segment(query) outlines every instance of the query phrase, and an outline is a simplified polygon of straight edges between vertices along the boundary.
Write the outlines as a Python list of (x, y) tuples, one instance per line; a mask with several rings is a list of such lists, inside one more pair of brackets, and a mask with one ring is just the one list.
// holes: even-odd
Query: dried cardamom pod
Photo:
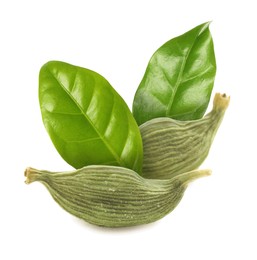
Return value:
[(208, 155), (212, 142), (221, 123), (226, 110), (229, 104), (230, 98), (224, 94), (216, 93), (213, 103), (213, 109), (203, 119), (188, 121), (180, 121), (169, 118), (159, 118), (153, 119), (141, 125), (140, 129), (143, 142), (143, 150), (144, 154), (143, 167), (143, 171), (141, 175), (145, 178), (156, 179), (167, 179), (181, 173), (193, 170), (198, 168)]
[(200, 170), (184, 173), (169, 180), (153, 180), (145, 179), (130, 169), (112, 166), (87, 166), (79, 170), (68, 172), (55, 172), (41, 171), (31, 168), (27, 168), (25, 172), (26, 180), (27, 184), (38, 181), (45, 185), (56, 202), (67, 211), (76, 216), (83, 219), (88, 222), (96, 225), (110, 227), (120, 227), (131, 226), (149, 223), (157, 220), (163, 217), (175, 208), (181, 199), (188, 183), (200, 177), (209, 175), (211, 170)]

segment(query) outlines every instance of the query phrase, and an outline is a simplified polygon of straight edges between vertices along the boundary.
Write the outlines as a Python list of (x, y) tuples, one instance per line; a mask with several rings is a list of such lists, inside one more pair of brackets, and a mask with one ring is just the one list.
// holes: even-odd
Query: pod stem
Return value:
[(37, 181), (40, 177), (42, 173), (42, 172), (36, 169), (29, 167), (25, 170), (24, 174), (26, 178), (25, 183), (28, 184), (33, 183), (31, 182)]
[(178, 179), (180, 181), (186, 186), (193, 181), (199, 178), (209, 176), (211, 175), (211, 170), (209, 169), (205, 169), (203, 170), (196, 170), (188, 172), (178, 175), (175, 177), (174, 178)]

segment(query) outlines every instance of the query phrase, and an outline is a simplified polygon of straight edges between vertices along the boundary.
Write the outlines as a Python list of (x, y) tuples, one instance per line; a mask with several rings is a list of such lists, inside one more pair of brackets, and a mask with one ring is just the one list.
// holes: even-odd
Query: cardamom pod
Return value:
[(200, 177), (209, 175), (211, 170), (200, 170), (184, 173), (169, 180), (153, 180), (145, 179), (130, 169), (112, 166), (87, 166), (79, 170), (67, 172), (54, 172), (42, 171), (31, 168), (27, 168), (25, 172), (26, 180), (27, 184), (38, 181), (45, 185), (56, 202), (63, 208), (70, 213), (90, 223), (101, 226), (110, 227), (120, 227), (131, 226), (149, 223), (157, 220), (163, 217), (175, 208), (181, 199), (188, 183)]
[(180, 121), (169, 118), (159, 118), (153, 119), (141, 125), (140, 128), (143, 144), (143, 151), (144, 155), (142, 176), (146, 178), (155, 179), (168, 179), (178, 174), (196, 169), (200, 166), (207, 156), (217, 131), (221, 123), (226, 110), (229, 104), (230, 98), (224, 94), (216, 93), (213, 103), (213, 109), (204, 118), (190, 121)]

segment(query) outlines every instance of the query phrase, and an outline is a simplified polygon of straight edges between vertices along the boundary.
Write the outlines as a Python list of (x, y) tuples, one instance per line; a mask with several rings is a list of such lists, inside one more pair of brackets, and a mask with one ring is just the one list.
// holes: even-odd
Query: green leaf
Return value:
[(120, 166), (132, 169), (137, 172), (141, 171), (143, 153), (141, 136), (138, 126), (125, 102), (112, 87), (107, 80), (97, 73), (87, 69), (71, 65), (63, 62), (55, 61), (50, 61), (41, 68), (39, 78), (39, 97), (40, 105), (43, 121), (52, 141), (59, 153), (66, 162), (76, 168), (80, 168), (87, 165), (107, 165)]
[(204, 114), (207, 108), (210, 98), (214, 82), (216, 71), (216, 64), (212, 38), (209, 28), (209, 22), (198, 26), (182, 35), (170, 40), (158, 49), (153, 55), (149, 63), (144, 76), (135, 95), (133, 105), (133, 114), (138, 124), (139, 125), (151, 119), (159, 117), (168, 117), (180, 120), (192, 120), (201, 118)]

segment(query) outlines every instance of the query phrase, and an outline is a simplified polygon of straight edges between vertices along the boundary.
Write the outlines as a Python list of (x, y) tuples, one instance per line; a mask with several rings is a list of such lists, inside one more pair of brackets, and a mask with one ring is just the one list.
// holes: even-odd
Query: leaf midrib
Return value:
[(182, 81), (183, 76), (186, 63), (189, 56), (191, 52), (193, 47), (196, 43), (200, 35), (204, 32), (207, 27), (203, 28), (200, 29), (202, 30), (200, 30), (195, 38), (193, 43), (189, 49), (187, 53), (184, 57), (181, 67), (181, 69), (179, 73), (178, 78), (175, 85), (174, 90), (174, 96), (173, 94), (168, 104), (168, 107), (166, 111), (166, 115), (167, 117), (171, 115), (170, 114), (174, 99), (176, 95), (177, 91), (178, 88)]
[[(91, 126), (95, 131), (99, 137), (100, 137), (104, 144), (111, 153), (119, 165), (123, 165), (120, 158), (117, 155), (112, 148), (108, 143), (103, 135), (95, 128), (93, 123), (91, 120), (83, 110), (83, 109), (73, 96), (71, 94), (57, 78), (54, 74), (50, 69), (46, 67), (46, 68), (50, 74), (55, 80), (58, 84), (65, 92), (69, 97), (75, 104), (79, 109), (81, 113), (90, 124)], [(74, 83), (77, 76), (77, 70), (76, 68), (76, 73), (74, 81)]]

